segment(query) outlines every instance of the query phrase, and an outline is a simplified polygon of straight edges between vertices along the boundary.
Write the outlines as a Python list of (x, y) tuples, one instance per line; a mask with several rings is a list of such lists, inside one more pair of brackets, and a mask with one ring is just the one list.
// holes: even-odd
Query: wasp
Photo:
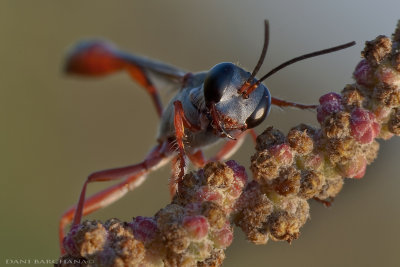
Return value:
[[(173, 160), (173, 177), (170, 181), (170, 191), (172, 195), (177, 191), (177, 183), (183, 178), (189, 159), (195, 167), (201, 167), (210, 161), (224, 160), (239, 148), (248, 133), (255, 139), (256, 135), (253, 129), (264, 121), (270, 111), (271, 105), (304, 109), (315, 109), (318, 105), (305, 105), (287, 101), (272, 97), (268, 89), (262, 82), (281, 69), (298, 61), (344, 49), (353, 46), (355, 42), (348, 43), (296, 57), (279, 65), (257, 80), (256, 75), (263, 63), (269, 45), (269, 23), (265, 19), (264, 45), (257, 64), (251, 73), (232, 63), (226, 62), (217, 64), (208, 71), (196, 73), (187, 72), (173, 66), (143, 57), (126, 53), (107, 42), (97, 40), (80, 42), (71, 51), (66, 59), (65, 71), (69, 74), (92, 76), (103, 76), (120, 71), (127, 71), (130, 76), (150, 94), (160, 120), (156, 144), (145, 157), (143, 161), (133, 165), (94, 172), (88, 176), (82, 188), (78, 203), (63, 214), (59, 226), (60, 243), (64, 237), (64, 229), (67, 224), (78, 225), (84, 216), (109, 205), (122, 197), (129, 191), (139, 186), (145, 179), (147, 174)], [(155, 82), (158, 78), (177, 88), (177, 93), (163, 109)], [(89, 183), (101, 181), (116, 181), (120, 182), (86, 199), (86, 188)], [(205, 147), (221, 140), (226, 142), (211, 160), (205, 158), (201, 149)]]

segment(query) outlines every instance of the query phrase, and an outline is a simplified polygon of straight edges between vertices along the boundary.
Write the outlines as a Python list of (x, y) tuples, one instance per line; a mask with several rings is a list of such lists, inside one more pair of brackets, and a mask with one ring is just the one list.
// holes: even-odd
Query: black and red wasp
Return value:
[[(95, 172), (88, 176), (83, 186), (77, 205), (66, 211), (62, 216), (59, 226), (59, 235), (61, 243), (64, 237), (64, 228), (72, 221), (73, 225), (79, 224), (83, 216), (105, 207), (118, 200), (129, 191), (137, 187), (145, 180), (146, 174), (164, 165), (172, 159), (174, 174), (170, 182), (170, 188), (171, 194), (175, 194), (177, 182), (183, 178), (187, 164), (187, 158), (197, 167), (201, 167), (210, 161), (222, 160), (230, 156), (242, 143), (245, 136), (250, 133), (254, 140), (256, 136), (253, 129), (263, 121), (269, 113), (271, 104), (282, 107), (293, 107), (303, 109), (315, 109), (317, 105), (305, 105), (286, 101), (271, 96), (269, 90), (262, 82), (270, 76), (286, 66), (308, 58), (337, 51), (355, 45), (353, 42), (303, 55), (287, 61), (273, 69), (258, 80), (255, 77), (263, 62), (267, 51), (269, 40), (269, 23), (265, 20), (265, 35), (263, 49), (258, 62), (252, 73), (247, 72), (235, 64), (226, 62), (217, 64), (208, 71), (196, 73), (191, 73), (163, 63), (123, 52), (119, 50), (109, 43), (104, 41), (85, 41), (77, 44), (68, 56), (65, 69), (67, 73), (89, 76), (103, 76), (119, 71), (127, 71), (133, 79), (147, 90), (151, 97), (160, 119), (159, 127), (156, 144), (143, 161), (133, 165)], [(175, 86), (178, 90), (176, 94), (164, 109), (154, 83), (156, 79), (161, 79)], [(86, 199), (85, 195), (88, 184), (92, 182), (120, 180), (121, 182), (102, 191)], [(202, 150), (205, 146), (215, 143), (220, 140), (227, 140), (216, 155), (210, 159), (205, 159)]]

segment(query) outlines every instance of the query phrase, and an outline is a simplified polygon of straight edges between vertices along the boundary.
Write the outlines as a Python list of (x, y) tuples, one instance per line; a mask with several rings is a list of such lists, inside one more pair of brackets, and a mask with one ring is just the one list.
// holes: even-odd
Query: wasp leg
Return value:
[(127, 71), (134, 80), (146, 89), (150, 95), (159, 116), (161, 116), (163, 108), (158, 92), (152, 80), (155, 79), (148, 74), (154, 73), (171, 83), (182, 84), (185, 72), (163, 63), (151, 60), (137, 56), (128, 54), (120, 51), (113, 45), (107, 42), (99, 41), (84, 41), (76, 45), (69, 54), (66, 62), (65, 71), (68, 73), (90, 76), (104, 76), (119, 71), (123, 70)]
[(252, 140), (254, 143), (255, 144), (256, 144), (257, 134), (254, 129), (250, 129), (246, 131), (250, 134)]
[(244, 138), (247, 134), (249, 132), (245, 131), (240, 134), (236, 136), (235, 135), (236, 140), (230, 140), (225, 143), (217, 153), (216, 155), (207, 161), (208, 162), (214, 161), (225, 160), (235, 153), (240, 147), (243, 143), (244, 142)]
[(207, 160), (204, 155), (202, 150), (198, 150), (194, 153), (190, 154), (188, 154), (188, 156), (190, 160), (195, 166), (201, 168), (202, 166), (203, 168), (206, 163), (213, 161), (225, 160), (231, 156), (232, 154), (236, 152), (239, 147), (243, 144), (244, 139), (247, 134), (250, 134), (255, 144), (257, 136), (253, 129), (250, 129), (246, 131), (236, 136), (235, 135), (236, 140), (229, 140), (225, 142), (225, 143), (220, 149), (215, 156)]
[[(243, 144), (244, 139), (247, 134), (251, 135), (253, 141), (255, 142), (257, 136), (253, 128), (246, 131), (236, 136), (235, 135), (236, 140), (230, 140), (225, 143), (218, 152), (215, 157), (213, 157), (208, 160), (206, 159), (202, 150), (198, 150), (195, 152), (187, 155), (189, 159), (196, 167), (200, 168), (204, 167), (205, 164), (209, 162), (216, 161), (225, 160), (231, 156), (232, 154), (236, 152), (239, 147)], [(169, 184), (170, 192), (171, 197), (173, 197), (177, 190), (177, 184), (179, 181), (179, 177), (177, 180), (178, 175), (176, 175), (181, 169), (179, 164), (180, 162), (179, 155), (172, 160), (172, 172), (173, 174)]]
[(228, 158), (234, 153), (236, 152), (239, 147), (243, 144), (244, 139), (247, 134), (250, 134), (251, 138), (254, 143), (256, 143), (257, 134), (256, 133), (253, 128), (248, 130), (236, 136), (236, 140), (229, 140), (225, 142), (225, 143), (220, 149), (217, 153), (216, 156), (208, 160), (206, 159), (202, 150), (198, 150), (194, 153), (190, 154), (188, 154), (188, 156), (190, 160), (195, 166), (199, 168), (204, 167), (205, 164), (209, 162), (214, 161), (224, 160)]
[(174, 194), (173, 189), (176, 188), (176, 184), (182, 179), (185, 173), (186, 163), (186, 153), (185, 153), (183, 140), (185, 136), (185, 128), (192, 132), (200, 131), (200, 127), (191, 123), (185, 116), (183, 107), (181, 102), (177, 100), (173, 103), (174, 105), (174, 119), (175, 135), (177, 146), (178, 153), (177, 157), (173, 161), (173, 175), (170, 180), (170, 184), (171, 196)]
[[(64, 252), (62, 243), (64, 238), (64, 229), (72, 220), (74, 225), (79, 224), (81, 220), (82, 216), (89, 214), (101, 208), (108, 206), (124, 196), (127, 192), (132, 190), (139, 186), (144, 182), (147, 173), (164, 165), (168, 162), (171, 153), (169, 151), (167, 147), (168, 144), (164, 143), (156, 146), (148, 155), (145, 160), (140, 163), (130, 166), (106, 170), (96, 172), (90, 175), (85, 182), (81, 192), (78, 204), (67, 210), (62, 216), (59, 223), (59, 230), (60, 246), (63, 254)], [(96, 194), (85, 200), (86, 188), (88, 183), (98, 181), (105, 181), (120, 180), (124, 179), (123, 181)]]
[(293, 107), (301, 109), (315, 109), (319, 106), (317, 105), (309, 105), (301, 104), (293, 102), (291, 102), (283, 100), (273, 97), (271, 99), (271, 103), (274, 105), (281, 107)]
[(207, 161), (202, 150), (201, 151), (200, 149), (195, 152), (188, 155), (189, 160), (198, 168), (202, 168), (207, 162)]

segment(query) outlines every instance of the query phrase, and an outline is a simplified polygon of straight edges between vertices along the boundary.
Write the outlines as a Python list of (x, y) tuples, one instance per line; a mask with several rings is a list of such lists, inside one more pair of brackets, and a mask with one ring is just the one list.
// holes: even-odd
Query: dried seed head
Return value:
[(268, 240), (268, 234), (265, 223), (268, 217), (271, 213), (273, 209), (273, 205), (266, 195), (261, 191), (261, 187), (256, 181), (252, 181), (246, 188), (244, 193), (241, 197), (238, 202), (237, 209), (234, 219), (235, 224), (241, 228), (246, 235), (248, 240), (256, 244), (265, 244)]
[(280, 163), (276, 161), (274, 157), (271, 155), (269, 151), (265, 150), (266, 151), (257, 151), (251, 158), (251, 165), (250, 167), (253, 173), (254, 179), (261, 182), (261, 181), (265, 181), (275, 179), (278, 175), (279, 173)]
[(396, 107), (400, 105), (400, 89), (396, 86), (392, 86), (383, 84), (379, 84), (377, 85), (379, 86), (375, 87), (373, 96), (379, 104), (381, 106), (390, 107)]
[(336, 164), (340, 162), (345, 162), (349, 160), (355, 156), (353, 155), (357, 152), (359, 148), (359, 144), (357, 144), (353, 138), (348, 137), (343, 139), (332, 138), (328, 140), (327, 139), (326, 150), (326, 154), (328, 158), (332, 164)]
[(163, 225), (162, 226), (162, 232), (161, 230), (162, 239), (166, 248), (171, 251), (177, 254), (180, 254), (184, 252), (188, 247), (190, 243), (190, 239), (187, 232), (184, 227), (176, 222), (174, 223), (170, 223)]
[(301, 173), (300, 189), (299, 194), (300, 197), (307, 199), (313, 198), (315, 196), (320, 192), (325, 181), (324, 182), (325, 179), (323, 175), (319, 172), (307, 170), (303, 170)]
[(271, 186), (274, 190), (274, 191), (283, 196), (294, 195), (298, 193), (300, 188), (300, 177), (301, 179), (300, 171), (293, 167), (289, 167), (281, 170), (279, 174), (278, 178), (274, 179), (271, 185)]
[(322, 200), (326, 199), (333, 198), (340, 192), (343, 186), (343, 179), (340, 175), (333, 177), (327, 177), (325, 178), (325, 182), (322, 187), (321, 192), (320, 190), (319, 194), (315, 197)]
[(309, 135), (307, 130), (302, 131), (297, 129), (292, 129), (288, 134), (287, 138), (291, 148), (299, 154), (304, 155), (308, 154), (313, 150), (314, 144), (312, 137)]
[(338, 113), (331, 114), (333, 115), (327, 117), (324, 122), (322, 128), (325, 135), (329, 138), (342, 138), (346, 137), (349, 133), (350, 118), (350, 114), (347, 112), (338, 112)]
[(400, 43), (400, 19), (397, 23), (397, 25), (395, 31), (392, 35), (392, 42), (395, 43)]
[(400, 72), (400, 52), (398, 52), (392, 55), (392, 61), (391, 63), (394, 69)]
[(346, 85), (346, 86), (342, 91), (342, 103), (346, 106), (351, 108), (358, 107), (362, 107), (362, 104), (365, 98), (362, 93), (360, 89), (359, 89), (354, 85)]
[(204, 183), (205, 181), (207, 185), (214, 187), (222, 187), (224, 188), (232, 184), (234, 178), (233, 177), (233, 170), (226, 165), (226, 164), (218, 162), (209, 162), (204, 168), (204, 174), (205, 178)]
[(270, 236), (272, 240), (284, 240), (290, 243), (295, 239), (299, 237), (300, 233), (300, 229), (305, 223), (309, 216), (309, 206), (306, 200), (299, 198), (294, 198), (290, 200), (291, 205), (287, 206), (289, 209), (278, 210), (273, 212), (268, 218), (267, 225)]
[[(66, 238), (70, 245), (75, 242), (73, 247), (69, 246), (65, 247), (70, 256), (81, 259), (80, 263), (90, 261), (98, 266), (135, 266), (143, 263), (145, 256), (145, 248), (142, 242), (139, 241), (134, 238), (130, 225), (126, 223), (122, 223), (116, 219), (111, 219), (104, 223), (104, 225), (97, 221), (86, 221), (79, 225), (75, 226)], [(57, 266), (67, 266), (69, 265), (62, 262)], [(74, 252), (69, 249), (73, 248)]]
[(385, 36), (381, 35), (377, 37), (376, 36), (375, 40), (366, 42), (364, 52), (363, 50), (362, 55), (371, 65), (376, 66), (387, 56), (388, 56), (391, 51), (392, 47), (392, 43), (391, 39)]
[(103, 249), (106, 243), (108, 234), (106, 228), (98, 221), (85, 221), (81, 224), (73, 226), (63, 241), (63, 245), (68, 254), (75, 257), (90, 257), (98, 251)]
[(256, 146), (256, 150), (258, 151), (262, 151), (269, 148), (271, 146), (281, 144), (285, 142), (285, 135), (280, 131), (272, 127), (268, 127), (266, 130), (257, 137)]
[(223, 209), (218, 205), (212, 202), (203, 202), (201, 206), (201, 214), (206, 217), (211, 227), (216, 228), (222, 228), (224, 226), (226, 219), (226, 215)]
[(371, 164), (377, 157), (380, 145), (379, 144), (375, 139), (371, 144), (366, 145), (362, 146), (362, 153), (364, 156), (367, 162), (367, 164)]
[(389, 121), (388, 123), (388, 127), (389, 131), (396, 135), (400, 135), (400, 108), (396, 108), (391, 116)]
[(198, 262), (197, 265), (199, 267), (214, 267), (221, 266), (223, 261), (225, 258), (225, 254), (223, 250), (221, 249), (219, 250), (213, 250), (211, 256), (205, 260), (201, 262)]

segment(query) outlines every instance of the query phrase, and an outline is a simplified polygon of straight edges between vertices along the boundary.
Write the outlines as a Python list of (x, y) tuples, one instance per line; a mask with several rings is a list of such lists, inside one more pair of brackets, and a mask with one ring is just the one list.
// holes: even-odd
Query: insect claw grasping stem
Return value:
[(223, 126), (220, 125), (221, 131), (222, 133), (226, 135), (226, 137), (227, 137), (232, 140), (237, 140), (237, 139), (228, 133)]

